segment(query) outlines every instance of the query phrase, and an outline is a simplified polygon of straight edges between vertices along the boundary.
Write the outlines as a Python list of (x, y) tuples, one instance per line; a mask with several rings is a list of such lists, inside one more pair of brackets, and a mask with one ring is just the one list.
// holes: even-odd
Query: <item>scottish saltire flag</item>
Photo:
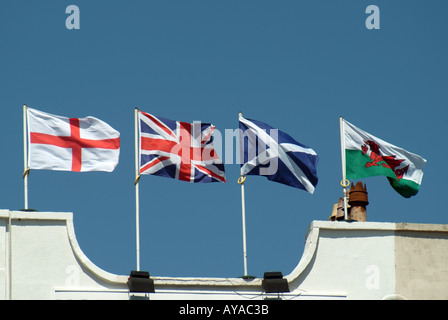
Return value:
[(266, 176), (269, 180), (308, 191), (312, 195), (318, 182), (317, 171), (318, 156), (314, 150), (296, 141), (287, 134), (266, 124), (261, 122), (240, 117), (239, 126), (241, 131), (240, 138), (241, 156), (243, 157), (241, 165), (241, 175), (261, 175)]
[(224, 166), (215, 151), (213, 145), (213, 125), (199, 122), (189, 123), (170, 120), (139, 111), (140, 143), (140, 174), (148, 174), (166, 177), (194, 183), (221, 182), (226, 182)]

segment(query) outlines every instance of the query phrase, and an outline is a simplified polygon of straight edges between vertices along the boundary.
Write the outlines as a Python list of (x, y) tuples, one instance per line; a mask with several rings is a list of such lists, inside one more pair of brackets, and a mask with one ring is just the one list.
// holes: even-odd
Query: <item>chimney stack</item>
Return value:
[[(338, 203), (334, 204), (333, 207), (332, 212), (328, 220), (331, 221), (340, 221), (345, 219), (344, 206), (343, 198), (339, 198), (338, 201)], [(350, 210), (350, 206), (351, 205), (347, 204), (348, 215), (347, 216), (349, 217)]]
[(366, 206), (369, 204), (368, 199), (368, 194), (366, 188), (367, 187), (361, 183), (363, 182), (357, 182), (356, 185), (351, 184), (349, 195), (350, 212), (349, 217), (350, 219), (358, 221), (366, 221)]

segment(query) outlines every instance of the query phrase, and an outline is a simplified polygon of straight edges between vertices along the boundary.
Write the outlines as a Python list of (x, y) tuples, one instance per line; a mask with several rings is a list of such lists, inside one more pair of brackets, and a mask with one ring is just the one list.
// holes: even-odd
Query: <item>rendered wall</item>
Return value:
[(308, 258), (310, 262), (305, 266), (301, 268), (300, 264), (289, 276), (292, 280), (293, 286), (297, 287), (297, 291), (325, 294), (329, 297), (344, 296), (348, 299), (380, 299), (395, 294), (394, 230), (396, 226), (392, 223), (342, 222), (312, 221), (307, 241), (309, 246), (315, 247), (313, 256)]
[[(298, 257), (298, 266), (286, 277), (291, 292), (280, 294), (280, 298), (289, 299), (448, 299), (448, 225), (398, 224), (393, 223), (313, 221), (309, 228), (302, 257)], [(135, 296), (129, 292), (127, 285), (127, 275), (115, 275), (98, 268), (83, 253), (77, 242), (71, 213), (55, 212), (27, 212), (0, 210), (0, 299), (131, 299)], [(258, 300), (278, 297), (277, 294), (264, 294), (259, 278), (248, 281), (240, 278), (193, 278), (153, 277), (156, 292), (144, 296), (149, 299), (243, 299)]]
[(8, 246), (7, 229), (7, 219), (0, 219), (0, 301), (8, 298), (7, 293), (8, 295), (8, 289), (7, 291), (8, 285), (7, 281), (8, 267), (8, 254), (7, 250)]
[(421, 300), (425, 299), (448, 300), (448, 226), (444, 225), (417, 225), (399, 224), (395, 240), (396, 252), (396, 290), (398, 294), (408, 299), (417, 299)]
[(22, 300), (31, 299), (56, 299), (57, 288), (68, 288), (79, 290), (127, 289), (125, 277), (120, 277), (109, 274), (94, 266), (82, 252), (78, 246), (72, 227), (72, 214), (63, 212), (53, 213), (25, 212), (0, 210), (0, 297), (4, 299), (18, 299)]

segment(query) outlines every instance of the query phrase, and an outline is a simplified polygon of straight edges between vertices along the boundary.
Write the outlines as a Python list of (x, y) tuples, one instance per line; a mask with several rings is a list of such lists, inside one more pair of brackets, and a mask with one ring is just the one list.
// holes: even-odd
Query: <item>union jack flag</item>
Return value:
[(213, 145), (213, 139), (212, 135), (215, 127), (210, 124), (197, 122), (189, 123), (165, 119), (161, 117), (157, 117), (139, 110), (140, 154), (140, 174), (151, 174), (180, 180), (195, 183), (218, 182), (226, 182), (224, 166), (215, 151)]

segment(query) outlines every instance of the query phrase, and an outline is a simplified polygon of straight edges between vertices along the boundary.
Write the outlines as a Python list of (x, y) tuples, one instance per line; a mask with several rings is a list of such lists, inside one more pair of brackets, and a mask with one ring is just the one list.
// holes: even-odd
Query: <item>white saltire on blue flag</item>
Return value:
[(313, 194), (318, 182), (317, 171), (318, 156), (314, 150), (296, 141), (287, 134), (262, 122), (241, 117), (239, 118), (240, 136), (241, 175), (261, 175), (265, 176), (270, 180), (301, 189)]

